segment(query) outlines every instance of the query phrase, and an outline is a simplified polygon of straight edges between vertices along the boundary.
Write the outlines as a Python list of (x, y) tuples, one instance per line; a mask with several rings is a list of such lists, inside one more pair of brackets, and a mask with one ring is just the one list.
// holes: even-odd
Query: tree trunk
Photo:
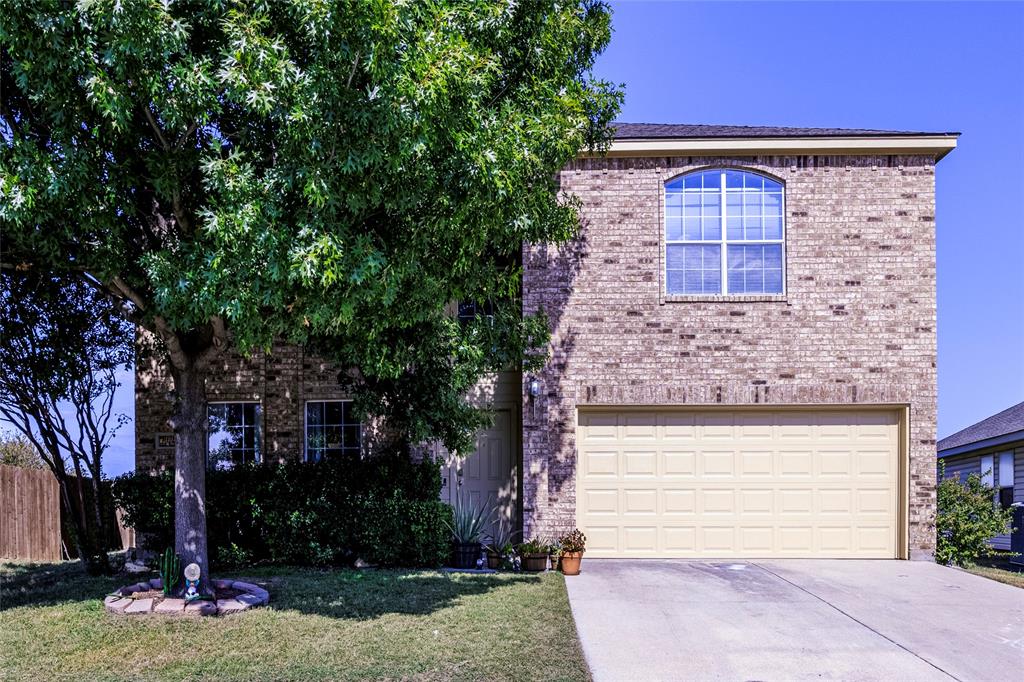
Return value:
[[(189, 363), (185, 368), (173, 366), (171, 372), (174, 381), (176, 398), (174, 415), (171, 423), (175, 434), (175, 551), (180, 556), (182, 568), (192, 563), (198, 564), (201, 572), (199, 593), (211, 595), (209, 569), (205, 499), (206, 452), (206, 399), (205, 388), (206, 372)], [(184, 592), (184, 577), (180, 589)]]

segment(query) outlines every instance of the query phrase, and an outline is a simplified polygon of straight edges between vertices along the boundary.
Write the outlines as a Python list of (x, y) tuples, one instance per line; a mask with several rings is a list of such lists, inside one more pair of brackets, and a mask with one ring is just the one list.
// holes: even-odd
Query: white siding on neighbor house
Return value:
[[(1024, 447), (1019, 447), (1014, 450), (998, 450), (980, 455), (970, 455), (945, 458), (945, 478), (957, 477), (962, 481), (966, 481), (968, 476), (972, 473), (983, 474), (983, 481), (998, 488), (997, 483), (1006, 481), (1006, 474), (1000, 472), (1001, 456), (1007, 454), (1013, 454), (1013, 462), (1014, 502), (1024, 502)], [(990, 541), (993, 547), (1002, 550), (1010, 550), (1010, 534), (1004, 534), (993, 537)], [(992, 469), (989, 475), (984, 474), (988, 469)]]

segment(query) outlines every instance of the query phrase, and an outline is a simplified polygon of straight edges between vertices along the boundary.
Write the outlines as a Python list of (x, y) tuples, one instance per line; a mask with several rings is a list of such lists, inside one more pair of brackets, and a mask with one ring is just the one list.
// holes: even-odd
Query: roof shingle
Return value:
[(942, 451), (1024, 430), (1024, 401), (938, 441), (937, 450)]
[(815, 128), (759, 126), (640, 123), (616, 122), (611, 124), (616, 130), (615, 139), (701, 138), (776, 138), (799, 137), (856, 137), (959, 136), (956, 132), (893, 131), (866, 129)]

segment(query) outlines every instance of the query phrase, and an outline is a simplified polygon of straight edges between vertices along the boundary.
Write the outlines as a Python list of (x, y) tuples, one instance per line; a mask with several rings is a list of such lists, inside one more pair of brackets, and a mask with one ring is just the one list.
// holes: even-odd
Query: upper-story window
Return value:
[(691, 173), (666, 182), (666, 293), (670, 295), (748, 295), (782, 294), (784, 290), (784, 201), (782, 183), (748, 171), (718, 169)]

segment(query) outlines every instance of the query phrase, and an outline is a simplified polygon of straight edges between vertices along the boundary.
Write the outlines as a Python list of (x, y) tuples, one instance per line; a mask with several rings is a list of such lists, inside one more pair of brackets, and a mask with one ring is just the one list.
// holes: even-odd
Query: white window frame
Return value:
[[(663, 257), (662, 277), (665, 283), (664, 288), (666, 297), (676, 297), (713, 299), (731, 296), (756, 298), (773, 297), (785, 297), (787, 293), (787, 266), (786, 239), (787, 230), (786, 211), (786, 187), (783, 181), (763, 173), (739, 167), (697, 169), (673, 176), (662, 183), (662, 200), (663, 208), (662, 225)], [(741, 240), (728, 240), (727, 235), (727, 200), (726, 171), (752, 174), (779, 184), (781, 188), (781, 239)], [(669, 241), (668, 236), (668, 227), (669, 221), (666, 185), (691, 175), (705, 173), (710, 171), (720, 171), (720, 200), (721, 204), (720, 221), (720, 239), (695, 241), (683, 239)], [(728, 244), (741, 245), (758, 245), (781, 244), (781, 292), (749, 293), (745, 292), (731, 293), (728, 288)], [(670, 245), (716, 245), (720, 245), (721, 271), (721, 291), (717, 293), (681, 293), (668, 291), (668, 249)], [(683, 235), (685, 238), (685, 199), (684, 202), (684, 219)]]
[[(303, 438), (303, 461), (308, 462), (312, 461), (309, 457), (308, 430), (309, 426), (308, 421), (308, 406), (312, 403), (352, 403), (353, 399), (307, 399), (303, 405), (303, 417), (304, 421)], [(360, 456), (362, 453), (363, 440), (364, 430), (364, 423), (358, 421), (360, 448)], [(341, 424), (343, 429), (347, 424)]]
[(980, 472), (982, 484), (986, 485), (990, 487), (994, 487), (994, 458), (992, 454), (980, 456)]
[(1010, 451), (999, 453), (998, 481), (999, 483), (998, 488), (1014, 487), (1014, 453)]
[[(258, 400), (217, 400), (215, 401), (207, 401), (207, 416), (206, 437), (205, 441), (206, 445), (206, 465), (209, 469), (210, 441), (209, 407), (216, 405), (232, 405), (237, 404), (244, 405), (255, 404), (260, 408), (259, 413), (259, 423), (256, 430), (258, 435), (257, 444), (260, 446), (264, 443), (264, 424), (262, 408), (262, 402)], [(263, 462), (262, 451), (261, 447), (256, 447), (254, 455), (254, 463), (259, 464)]]

